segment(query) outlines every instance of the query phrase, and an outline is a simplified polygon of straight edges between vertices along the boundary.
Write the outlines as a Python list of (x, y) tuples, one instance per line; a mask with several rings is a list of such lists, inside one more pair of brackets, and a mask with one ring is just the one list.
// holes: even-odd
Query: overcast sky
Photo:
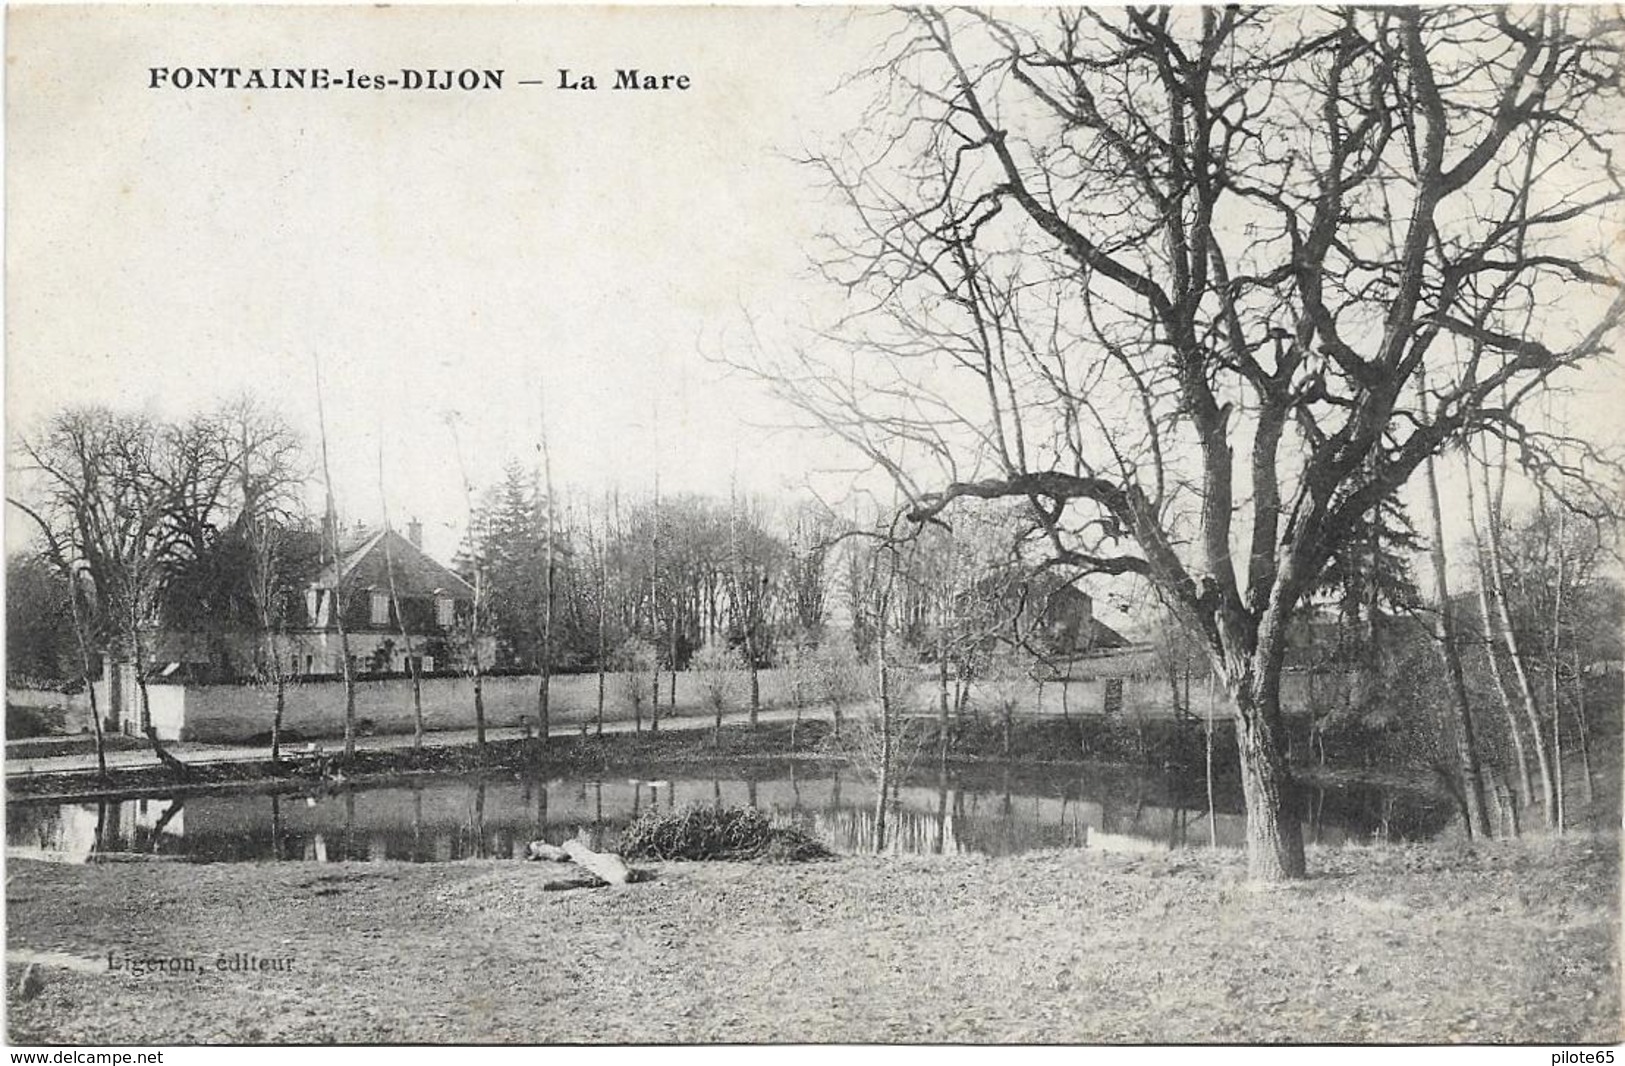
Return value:
[[(739, 354), (745, 315), (804, 315), (810, 174), (784, 157), (841, 127), (829, 93), (864, 53), (838, 13), (776, 10), (371, 9), (99, 9), (91, 16), (68, 9), (12, 11), (9, 34), (7, 412), (14, 433), (70, 402), (102, 402), (176, 417), (247, 388), (268, 397), (315, 440), (315, 360), (320, 357), (340, 507), (350, 519), (377, 520), (379, 443), (394, 517), (423, 516), (432, 549), (449, 554), (465, 509), (445, 412), (462, 414), (462, 447), (474, 482), (489, 483), (509, 456), (532, 464), (544, 404), (559, 481), (648, 491), (658, 456), (663, 487), (726, 493), (736, 460), (742, 487), (773, 492), (826, 459), (804, 454), (805, 437), (768, 437), (751, 423), (774, 420), (751, 383), (726, 379), (701, 354)], [(504, 69), (501, 92), (148, 90), (151, 66), (314, 66), (398, 75), (403, 68)], [(687, 92), (566, 91), (555, 88), (560, 67), (609, 82), (616, 67), (689, 74)]]
[[(725, 376), (705, 355), (745, 356), (748, 314), (778, 336), (784, 323), (829, 315), (839, 294), (806, 278), (810, 238), (827, 216), (807, 170), (786, 156), (829, 143), (857, 121), (852, 95), (833, 92), (870, 54), (885, 27), (836, 9), (198, 8), (16, 8), (8, 15), (6, 428), (15, 435), (69, 402), (100, 402), (177, 418), (248, 389), (273, 402), (316, 443), (315, 360), (321, 360), (339, 506), (348, 520), (378, 521), (380, 446), (394, 519), (423, 518), (430, 551), (449, 559), (466, 512), (447, 413), (458, 412), (465, 463), (477, 487), (492, 483), (507, 458), (533, 464), (544, 407), (560, 484), (647, 493), (658, 467), (664, 490), (727, 493), (734, 473), (745, 490), (788, 494), (813, 470), (852, 461), (836, 447), (760, 428), (786, 420), (753, 383)], [(402, 68), (503, 69), (501, 92), (149, 90), (153, 67), (315, 67), (399, 76)], [(1573, 401), (1575, 419), (1612, 444), (1624, 439), (1617, 364)], [(689, 75), (687, 92), (570, 91), (557, 88), (560, 67), (609, 85), (617, 68)], [(1459, 481), (1445, 473), (1454, 536), (1466, 534)], [(30, 532), (7, 516), (8, 549)]]

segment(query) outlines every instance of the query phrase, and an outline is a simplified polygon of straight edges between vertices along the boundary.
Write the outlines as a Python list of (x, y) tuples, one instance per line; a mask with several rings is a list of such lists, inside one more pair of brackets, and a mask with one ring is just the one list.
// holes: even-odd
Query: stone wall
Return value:
[[(185, 726), (174, 734), (177, 738), (213, 742), (240, 742), (269, 735), (275, 707), (275, 689), (268, 685), (160, 686), (183, 695)], [(342, 736), (346, 695), (342, 680), (324, 679), (290, 682), (286, 688), (283, 729), (307, 738)], [(356, 681), (356, 719), (366, 732), (407, 733), (415, 727), (410, 678)], [(428, 677), (421, 682), (425, 728), (431, 731), (474, 728), (473, 680), (469, 677)], [(536, 722), (539, 676), (488, 676), (481, 681), (487, 727), (516, 728), (524, 717)], [(550, 688), (550, 714), (553, 727), (590, 722), (597, 718), (597, 674), (555, 675)], [(605, 720), (629, 720), (634, 716), (626, 692), (628, 684), (637, 683), (644, 693), (643, 718), (649, 721), (651, 675), (608, 674), (605, 679)], [(700, 674), (681, 672), (676, 677), (677, 714), (694, 715), (708, 713)], [(783, 679), (778, 671), (760, 672), (762, 705), (772, 706), (782, 701)], [(747, 703), (748, 677), (742, 670), (731, 676), (730, 711), (743, 710)], [(671, 674), (661, 674), (661, 715), (670, 715)]]
[[(261, 739), (269, 736), (275, 705), (274, 689), (268, 685), (172, 685), (150, 683), (154, 722), (162, 738), (227, 743)], [(1024, 716), (1097, 716), (1106, 713), (1111, 687), (1121, 685), (1120, 713), (1128, 720), (1172, 717), (1172, 701), (1167, 680), (1093, 678), (1066, 683), (1017, 683), (1002, 691), (1015, 701), (1015, 713)], [(341, 679), (293, 680), (287, 684), (283, 729), (308, 739), (342, 736), (345, 695)], [(412, 687), (407, 677), (356, 682), (356, 718), (365, 733), (405, 733), (413, 730)], [(422, 680), (425, 727), (429, 730), (472, 729), (474, 722), (472, 678), (441, 676)], [(484, 677), (482, 692), (488, 728), (516, 728), (524, 718), (536, 723), (538, 676)], [(551, 682), (550, 714), (554, 728), (592, 722), (597, 718), (597, 674), (556, 675)], [(627, 686), (634, 683), (643, 691), (643, 721), (649, 722), (651, 674), (606, 674), (604, 720), (625, 722), (633, 717)], [(921, 671), (910, 684), (899, 678), (896, 691), (907, 694), (903, 713), (936, 715), (939, 689), (933, 671)], [(706, 674), (680, 671), (676, 683), (676, 714), (687, 716), (709, 714)], [(785, 705), (789, 678), (785, 670), (764, 670), (759, 673), (762, 707), (770, 709)], [(1289, 715), (1306, 711), (1308, 683), (1304, 674), (1283, 678), (1283, 708)], [(728, 675), (727, 711), (741, 712), (748, 706), (748, 674), (737, 670)], [(998, 688), (979, 682), (972, 685), (972, 709), (982, 714), (998, 714)], [(1199, 718), (1209, 713), (1208, 685), (1199, 677), (1190, 684), (1190, 711)], [(1214, 689), (1212, 710), (1216, 719), (1229, 716), (1230, 704), (1222, 688)], [(661, 716), (671, 715), (671, 675), (661, 673)], [(135, 693), (131, 691), (124, 718), (125, 732), (135, 733)]]

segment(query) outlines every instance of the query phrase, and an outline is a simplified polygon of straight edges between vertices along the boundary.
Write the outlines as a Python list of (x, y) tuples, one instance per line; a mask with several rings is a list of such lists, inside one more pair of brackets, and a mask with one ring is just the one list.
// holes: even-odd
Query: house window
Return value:
[(296, 654), (290, 657), (290, 674), (296, 675), (300, 672), (299, 665), (299, 656)]
[(450, 628), (454, 623), (454, 600), (449, 597), (436, 597), (436, 616), (437, 624), (442, 628)]
[(390, 612), (389, 596), (385, 593), (379, 592), (373, 592), (371, 596), (371, 623), (375, 625), (388, 625)]
[(424, 673), (432, 673), (435, 667), (435, 661), (432, 656), (424, 655), (421, 660), (421, 671)]

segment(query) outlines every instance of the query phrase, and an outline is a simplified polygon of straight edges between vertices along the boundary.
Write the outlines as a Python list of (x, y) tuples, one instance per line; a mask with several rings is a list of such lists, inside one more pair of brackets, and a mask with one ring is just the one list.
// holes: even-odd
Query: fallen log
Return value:
[(607, 883), (602, 879), (589, 873), (584, 873), (574, 877), (550, 880), (543, 883), (542, 887), (543, 891), (563, 891), (577, 889), (607, 887)]
[(605, 882), (615, 885), (623, 885), (629, 883), (633, 873), (619, 855), (595, 852), (579, 840), (565, 842), (562, 849), (573, 863), (596, 875)]
[(528, 850), (527, 859), (531, 861), (567, 862), (572, 860), (565, 849), (539, 840), (530, 842), (527, 846)]

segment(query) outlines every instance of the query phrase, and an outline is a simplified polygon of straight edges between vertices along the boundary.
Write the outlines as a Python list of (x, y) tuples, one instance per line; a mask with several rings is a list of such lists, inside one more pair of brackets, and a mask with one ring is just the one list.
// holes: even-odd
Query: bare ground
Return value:
[[(1620, 1038), (1617, 840), (1590, 836), (1541, 841), (1311, 851), (1312, 879), (1280, 888), (1245, 885), (1239, 857), (1190, 851), (1138, 856), (1061, 851), (1012, 857), (852, 857), (810, 865), (676, 864), (656, 866), (657, 880), (618, 889), (545, 893), (546, 863), (196, 865), (153, 863), (79, 867), (12, 861), (7, 886), (9, 952), (48, 952), (43, 992), (25, 1002), (17, 991), (22, 966), (8, 962), (9, 1031), (13, 1043), (882, 1041), (1199, 1042), (1617, 1042)], [(193, 957), (199, 972), (139, 976), (106, 970), (106, 955)], [(295, 960), (292, 972), (221, 973), (216, 958), (235, 953)], [(98, 964), (63, 965), (63, 954)]]

